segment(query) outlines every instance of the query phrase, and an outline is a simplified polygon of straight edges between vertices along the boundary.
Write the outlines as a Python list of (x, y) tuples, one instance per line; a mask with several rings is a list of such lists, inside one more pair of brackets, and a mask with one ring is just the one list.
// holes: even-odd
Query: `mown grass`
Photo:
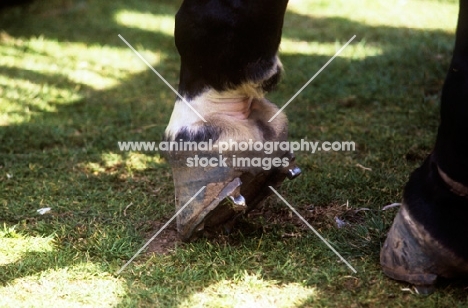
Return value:
[[(117, 141), (139, 140), (159, 141), (171, 112), (175, 95), (116, 37), (121, 34), (144, 55), (171, 84), (177, 85), (179, 61), (172, 38), (173, 16), (181, 1), (57, 1), (53, 0), (0, 12), (0, 222), (0, 307), (68, 306), (73, 307), (334, 307), (463, 307), (467, 301), (466, 282), (442, 282), (434, 294), (424, 297), (414, 294), (410, 286), (387, 279), (380, 271), (378, 260), (379, 251), (396, 210), (380, 211), (383, 206), (400, 200), (403, 186), (409, 174), (431, 150), (437, 126), (440, 91), (451, 54), (457, 13), (456, 1), (291, 1), (286, 18), (281, 53), (286, 73), (279, 90), (268, 95), (271, 100), (281, 106), (355, 33), (357, 38), (286, 110), (290, 123), (290, 138), (326, 141), (351, 140), (356, 142), (358, 150), (348, 153), (296, 153), (303, 175), (295, 181), (285, 182), (280, 191), (359, 272), (355, 275), (313, 234), (295, 221), (280, 200), (272, 196), (266, 204), (268, 215), (244, 222), (241, 229), (227, 237), (178, 245), (174, 252), (166, 255), (147, 254), (139, 256), (120, 276), (113, 275), (143, 244), (155, 231), (155, 221), (165, 222), (174, 212), (172, 177), (169, 165), (158, 153), (123, 153), (118, 150)], [(349, 224), (344, 228), (336, 228), (335, 215)], [(35, 210), (51, 206), (50, 213), (39, 215)], [(349, 209), (367, 208), (351, 217)]]

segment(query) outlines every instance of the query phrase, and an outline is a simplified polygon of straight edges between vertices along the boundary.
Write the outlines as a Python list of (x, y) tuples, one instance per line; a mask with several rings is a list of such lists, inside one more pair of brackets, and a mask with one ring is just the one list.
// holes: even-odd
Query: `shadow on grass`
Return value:
[(16, 279), (32, 275), (55, 268), (62, 268), (71, 265), (69, 260), (61, 259), (56, 259), (56, 252), (25, 252), (20, 259), (15, 262), (9, 263), (5, 265), (0, 265), (0, 283), (2, 286), (6, 286)]
[[(170, 116), (175, 95), (150, 70), (119, 80), (119, 85), (103, 90), (71, 80), (61, 73), (40, 73), (25, 67), (1, 66), (0, 75), (12, 79), (23, 79), (35, 85), (51, 84), (60, 88), (75, 89), (80, 98), (66, 104), (52, 100), (47, 102), (53, 111), (32, 102), (35, 96), (15, 97), (15, 104), (20, 107), (13, 112), (24, 118), (27, 113), (27, 121), (0, 127), (0, 166), (15, 173), (10, 181), (0, 181), (0, 187), (6, 194), (0, 198), (10, 204), (3, 211), (1, 220), (11, 223), (22, 223), (25, 230), (46, 235), (59, 232), (58, 243), (82, 251), (94, 249), (91, 258), (112, 263), (117, 259), (128, 259), (141, 243), (141, 234), (151, 231), (150, 220), (169, 218), (172, 214), (172, 185), (169, 166), (163, 160), (149, 162), (151, 167), (132, 171), (127, 163), (131, 154), (118, 152), (117, 141), (159, 141)], [(358, 35), (355, 44), (365, 40), (369, 45), (380, 49), (381, 53), (365, 58), (336, 58), (327, 71), (320, 75), (287, 110), (290, 120), (290, 134), (292, 138), (313, 137), (354, 137), (363, 144), (368, 140), (375, 140), (373, 146), (368, 146), (361, 155), (384, 149), (388, 144), (379, 127), (394, 127), (389, 134), (411, 135), (430, 126), (434, 133), (438, 115), (436, 105), (427, 104), (427, 96), (436, 94), (449, 60), (453, 37), (442, 31), (428, 31), (380, 26), (370, 26), (342, 18), (313, 18), (288, 12), (284, 33), (284, 38), (324, 43), (345, 42), (353, 35)], [(6, 14), (1, 12), (0, 28), (17, 40), (27, 40), (32, 37), (43, 37), (65, 45), (72, 42), (123, 49), (127, 48), (116, 34), (120, 34), (135, 46), (162, 52), (166, 56), (156, 68), (171, 84), (176, 85), (179, 61), (172, 37), (160, 32), (128, 27), (117, 22), (115, 16), (124, 10), (144, 14), (174, 15), (180, 1), (87, 1), (84, 10), (50, 14), (47, 4), (37, 4), (26, 10), (15, 9)], [(332, 55), (286, 54), (281, 57), (286, 69), (285, 79), (277, 92), (270, 95), (278, 105), (283, 105)], [(23, 276), (47, 270), (51, 265), (36, 260), (50, 259), (54, 253), (30, 253), (20, 261), (0, 267), (11, 275), (4, 283)], [(266, 277), (283, 282), (300, 282), (309, 278), (306, 270), (298, 275), (290, 275), (285, 271), (277, 271), (272, 264)], [(278, 255), (277, 263), (292, 262), (298, 267), (306, 267), (311, 251), (306, 249), (295, 254)], [(53, 204), (57, 215), (49, 219), (31, 219), (32, 214), (42, 203)], [(239, 268), (229, 265), (229, 250), (221, 259), (228, 265), (218, 270), (227, 277), (234, 275)], [(101, 227), (108, 237), (120, 237), (121, 241), (78, 241), (102, 236)], [(238, 251), (247, 254), (255, 250), (255, 236), (246, 239), (252, 243)], [(336, 123), (349, 128), (354, 134), (329, 131)], [(25, 55), (38, 52), (25, 45), (19, 45), (14, 48)], [(329, 279), (324, 272), (309, 282), (315, 286)], [(130, 203), (134, 216), (124, 217), (122, 212)], [(264, 263), (259, 261), (250, 264), (245, 270), (253, 271)], [(366, 252), (373, 261), (377, 262), (378, 251)], [(202, 285), (207, 286), (218, 281), (210, 276)], [(385, 159), (390, 160), (405, 153), (395, 152)], [(187, 260), (196, 260), (196, 254), (187, 252)], [(175, 254), (167, 263), (177, 263), (179, 254)], [(72, 260), (64, 260), (54, 266), (67, 266)], [(34, 261), (35, 265), (26, 270), (21, 266)], [(127, 245), (120, 250), (112, 252), (112, 246)], [(373, 273), (378, 272), (378, 265), (370, 265)], [(145, 279), (152, 281), (152, 276), (166, 274), (148, 274)], [(207, 256), (217, 258), (214, 248)], [(40, 54), (53, 60), (54, 54)], [(268, 254), (271, 248), (263, 248), (262, 254)], [(309, 243), (299, 241), (294, 248)], [(282, 248), (286, 251), (292, 247), (285, 244)], [(136, 278), (128, 274), (129, 283)], [(189, 270), (186, 275), (199, 275)], [(159, 276), (158, 282), (166, 280)], [(431, 148), (427, 145), (422, 152)]]

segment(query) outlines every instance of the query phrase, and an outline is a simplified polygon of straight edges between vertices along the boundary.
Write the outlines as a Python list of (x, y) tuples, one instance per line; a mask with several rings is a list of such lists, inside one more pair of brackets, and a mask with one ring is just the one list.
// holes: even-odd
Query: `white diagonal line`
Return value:
[(180, 208), (166, 223), (155, 235), (146, 242), (144, 246), (139, 249), (131, 259), (116, 272), (116, 275), (119, 275), (136, 257), (154, 240), (179, 214), (184, 210), (186, 206), (192, 202), (202, 190), (206, 188), (206, 186), (203, 186), (197, 193)]
[(340, 259), (355, 273), (357, 273), (357, 271), (339, 254), (322, 236), (304, 219), (282, 196), (271, 186), (268, 187), (288, 206), (305, 224), (323, 241)]
[(164, 83), (189, 107), (196, 115), (205, 122), (207, 122), (204, 118), (204, 117), (199, 114), (196, 109), (194, 109), (178, 91), (174, 88), (172, 86), (169, 82), (167, 82), (159, 72), (145, 59), (141, 56), (141, 54), (134, 49), (132, 45), (125, 40), (120, 34), (118, 34), (119, 38), (140, 58)]
[(287, 103), (276, 113), (272, 116), (268, 122), (270, 122), (277, 117), (277, 115), (281, 112), (302, 92), (317, 76), (333, 61), (335, 57), (337, 57), (342, 50), (347, 47), (356, 36), (355, 34), (350, 40), (338, 50), (332, 58), (328, 60), (316, 74), (312, 77), (309, 80), (304, 86), (297, 91), (295, 95), (293, 95)]

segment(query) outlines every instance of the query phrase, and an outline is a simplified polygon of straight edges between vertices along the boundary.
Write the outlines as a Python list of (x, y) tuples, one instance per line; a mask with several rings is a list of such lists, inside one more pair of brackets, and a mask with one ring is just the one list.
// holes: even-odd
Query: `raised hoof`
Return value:
[(455, 275), (459, 272), (461, 268), (466, 267), (461, 259), (460, 259), (429, 235), (422, 225), (418, 224), (409, 214), (404, 203), (395, 218), (380, 254), (380, 262), (384, 273), (392, 279), (408, 282), (414, 285), (419, 294), (431, 294), (434, 290), (434, 286), (439, 276), (446, 277), (451, 277)]
[[(184, 241), (191, 241), (202, 236), (211, 237), (217, 234), (230, 232), (237, 217), (259, 206), (266, 197), (272, 193), (268, 186), (278, 188), (287, 176), (289, 179), (292, 170), (296, 178), (302, 172), (295, 164), (293, 155), (286, 152), (283, 156), (289, 159), (289, 165), (285, 167), (274, 168), (267, 170), (260, 168), (235, 168), (229, 165), (225, 167), (218, 166), (214, 167), (195, 168), (187, 166), (183, 163), (186, 155), (172, 157), (172, 166), (175, 186), (176, 206), (177, 211), (188, 202), (202, 186), (207, 186), (177, 217), (177, 227), (180, 238)], [(208, 158), (219, 156), (216, 154), (197, 154)]]

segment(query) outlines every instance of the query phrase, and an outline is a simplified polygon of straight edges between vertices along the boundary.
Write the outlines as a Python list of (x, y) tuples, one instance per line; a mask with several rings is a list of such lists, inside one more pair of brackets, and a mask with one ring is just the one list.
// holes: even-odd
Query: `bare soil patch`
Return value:
[[(181, 240), (179, 239), (176, 227), (176, 223), (177, 222), (173, 221), (148, 245), (147, 249), (147, 253), (166, 254), (173, 252), (178, 245), (182, 244)], [(161, 229), (166, 222), (155, 221), (153, 224), (153, 228), (148, 232), (146, 236), (146, 240), (148, 240), (152, 237)]]

